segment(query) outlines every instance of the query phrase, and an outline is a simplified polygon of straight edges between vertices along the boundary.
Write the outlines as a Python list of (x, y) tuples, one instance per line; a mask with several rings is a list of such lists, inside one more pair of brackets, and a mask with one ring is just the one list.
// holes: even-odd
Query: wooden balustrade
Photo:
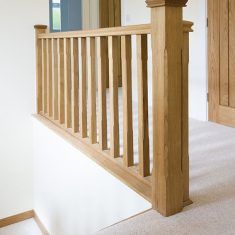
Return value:
[[(170, 215), (178, 212), (189, 199), (188, 134), (188, 86), (189, 34), (193, 23), (187, 22), (182, 23), (182, 4), (172, 7), (162, 4), (160, 8), (151, 1), (147, 1), (152, 9), (152, 24), (83, 31), (56, 33), (46, 33), (46, 26), (35, 26), (36, 32), (37, 80), (37, 112), (49, 126), (49, 119), (56, 127), (58, 132), (64, 131), (72, 143), (76, 145), (96, 161), (126, 183), (129, 186), (153, 203), (154, 207), (164, 215)], [(148, 43), (148, 38), (151, 34), (153, 58), (153, 78), (148, 77), (148, 63), (151, 47)], [(149, 95), (149, 80), (153, 81), (152, 103), (153, 109), (153, 134), (149, 119), (152, 109), (148, 99)], [(176, 29), (160, 25), (163, 8), (169, 16), (170, 21)], [(134, 116), (138, 116), (138, 143), (134, 142), (134, 134), (133, 130), (134, 122)], [(121, 44), (122, 86), (119, 88), (119, 50), (120, 40)], [(133, 96), (133, 84), (137, 84), (137, 100)], [(134, 58), (136, 59), (137, 75), (132, 71)], [(151, 159), (150, 145), (153, 137), (153, 159)], [(108, 61), (105, 49), (108, 44)], [(109, 88), (105, 85), (108, 78)], [(138, 111), (133, 113), (135, 105)], [(122, 115), (123, 125), (121, 121), (120, 115)], [(123, 155), (121, 151), (123, 141)], [(151, 165), (153, 160), (153, 170)], [(170, 39), (171, 35), (174, 40)]]

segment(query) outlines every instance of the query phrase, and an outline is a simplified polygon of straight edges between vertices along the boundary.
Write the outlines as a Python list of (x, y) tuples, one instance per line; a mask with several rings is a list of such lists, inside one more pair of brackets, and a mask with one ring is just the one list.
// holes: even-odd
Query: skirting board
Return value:
[(45, 227), (34, 210), (30, 210), (30, 211), (25, 212), (12, 216), (2, 219), (0, 219), (0, 228), (1, 228), (17, 223), (33, 218), (37, 224), (43, 235), (50, 235)]

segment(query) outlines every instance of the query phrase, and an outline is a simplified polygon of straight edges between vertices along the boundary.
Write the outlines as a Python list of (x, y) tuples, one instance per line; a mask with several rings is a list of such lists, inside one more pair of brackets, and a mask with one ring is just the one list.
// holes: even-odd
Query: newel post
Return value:
[(147, 6), (151, 8), (152, 41), (153, 61), (153, 151), (153, 207), (163, 215), (168, 216), (178, 213), (183, 209), (183, 196), (184, 192), (182, 166), (182, 94), (182, 59), (183, 37), (183, 20), (182, 11), (188, 0), (146, 0)]
[(34, 27), (35, 31), (36, 55), (36, 83), (37, 105), (37, 113), (39, 114), (42, 110), (42, 40), (39, 39), (38, 36), (40, 34), (46, 33), (47, 27), (46, 25), (35, 25)]

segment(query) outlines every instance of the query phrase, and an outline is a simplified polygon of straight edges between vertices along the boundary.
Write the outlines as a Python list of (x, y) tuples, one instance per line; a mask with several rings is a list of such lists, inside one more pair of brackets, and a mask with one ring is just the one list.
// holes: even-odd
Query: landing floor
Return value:
[(235, 129), (207, 122), (202, 122), (190, 120), (190, 170), (191, 198), (194, 203), (190, 206), (186, 207), (183, 212), (173, 217), (165, 218), (159, 214), (152, 210), (99, 232), (98, 235), (144, 235), (142, 234), (151, 235), (183, 235), (213, 235), (234, 235), (235, 233)]

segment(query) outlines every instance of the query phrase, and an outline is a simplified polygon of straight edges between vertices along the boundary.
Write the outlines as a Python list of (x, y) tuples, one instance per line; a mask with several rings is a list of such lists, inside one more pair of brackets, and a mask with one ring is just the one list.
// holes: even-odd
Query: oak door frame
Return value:
[(208, 90), (209, 94), (208, 111), (208, 117), (210, 121), (225, 125), (235, 127), (235, 118), (231, 121), (231, 117), (235, 117), (235, 110), (235, 109), (228, 107), (220, 105), (220, 89), (219, 91), (220, 83), (220, 49), (219, 51), (220, 45), (220, 35), (219, 8), (220, 10), (219, 3), (220, 0), (207, 0), (208, 27), (207, 39), (208, 47)]

